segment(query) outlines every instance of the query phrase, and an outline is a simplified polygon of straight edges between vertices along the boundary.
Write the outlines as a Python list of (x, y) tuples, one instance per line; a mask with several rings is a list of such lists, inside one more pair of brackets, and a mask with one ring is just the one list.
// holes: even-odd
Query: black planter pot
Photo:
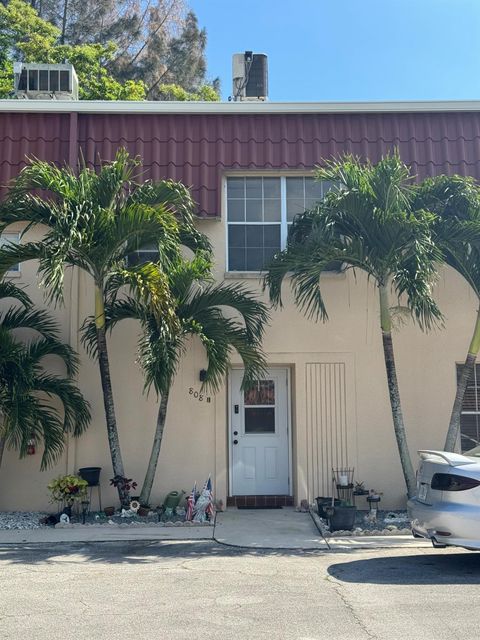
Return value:
[[(328, 515), (325, 508), (332, 505), (332, 497), (317, 497), (316, 499), (318, 512), (319, 516), (324, 519), (328, 519)], [(336, 508), (340, 503), (340, 499), (334, 499), (333, 504)]]
[(87, 467), (85, 468), (80, 468), (78, 473), (80, 477), (86, 481), (90, 487), (97, 486), (99, 485), (99, 480), (101, 469), (101, 467)]
[(330, 531), (345, 530), (351, 530), (354, 528), (356, 513), (356, 506), (335, 506), (334, 511), (330, 518), (329, 522), (330, 526)]

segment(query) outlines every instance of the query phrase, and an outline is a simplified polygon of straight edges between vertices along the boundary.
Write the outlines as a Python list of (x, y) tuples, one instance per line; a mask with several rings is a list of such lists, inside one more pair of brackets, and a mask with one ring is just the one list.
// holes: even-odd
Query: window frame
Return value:
[[(473, 385), (467, 382), (466, 392), (469, 386), (475, 386), (475, 401), (477, 409), (475, 411), (469, 410), (464, 410), (465, 396), (462, 402), (462, 406), (460, 410), (460, 427), (459, 432), (460, 446), (462, 453), (474, 448), (480, 446), (480, 423), (477, 427), (477, 436), (478, 442), (469, 447), (469, 449), (464, 449), (462, 446), (462, 434), (466, 439), (471, 437), (462, 433), (462, 416), (477, 416), (477, 422), (480, 422), (480, 363), (475, 363), (473, 371)], [(465, 365), (465, 362), (456, 362), (455, 372), (456, 372), (456, 383), (458, 386), (458, 379)]]
[[(16, 244), (20, 244), (21, 240), (21, 231), (11, 231), (7, 230), (0, 234), (0, 250), (3, 245), (2, 241), (1, 243), (2, 238), (6, 238), (8, 236), (14, 236), (16, 240), (8, 240)], [(5, 272), (5, 277), (12, 278), (17, 278), (22, 276), (21, 267), (21, 262), (14, 266), (16, 267)]]
[[(291, 223), (288, 219), (287, 206), (287, 178), (315, 178), (313, 171), (300, 171), (296, 170), (286, 171), (265, 171), (257, 170), (255, 171), (243, 171), (227, 172), (223, 175), (222, 182), (222, 208), (223, 218), (225, 222), (225, 271), (227, 276), (232, 277), (236, 274), (249, 274), (256, 275), (264, 272), (261, 270), (231, 270), (229, 263), (229, 226), (245, 226), (249, 224), (263, 226), (280, 226), (280, 250), (285, 250), (288, 236), (288, 230)], [(228, 178), (280, 178), (280, 222), (255, 222), (243, 221), (229, 222), (228, 217)]]

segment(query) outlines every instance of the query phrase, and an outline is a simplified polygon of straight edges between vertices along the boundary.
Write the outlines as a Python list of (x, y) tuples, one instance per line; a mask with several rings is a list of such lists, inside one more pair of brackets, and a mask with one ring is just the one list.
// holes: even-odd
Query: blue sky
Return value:
[(480, 0), (191, 0), (189, 4), (197, 14), (201, 26), (206, 26), (208, 37), (207, 57), (209, 77), (219, 76), (222, 83), (222, 96), (225, 100), (231, 92), (231, 58), (233, 53), (248, 50), (267, 54), (269, 58), (269, 99), (276, 101), (409, 100), (480, 99)]

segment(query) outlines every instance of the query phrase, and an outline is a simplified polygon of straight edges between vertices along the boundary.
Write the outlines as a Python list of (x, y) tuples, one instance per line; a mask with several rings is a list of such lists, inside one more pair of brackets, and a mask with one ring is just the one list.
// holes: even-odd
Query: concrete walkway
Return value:
[(218, 513), (216, 523), (214, 536), (216, 541), (233, 546), (256, 548), (303, 549), (311, 549), (328, 550), (328, 546), (317, 529), (309, 513), (296, 512), (293, 508), (285, 507), (281, 509), (257, 510), (241, 510), (234, 508), (229, 508), (226, 512)]
[(394, 548), (402, 547), (413, 548), (431, 547), (431, 543), (408, 535), (364, 537), (358, 536), (331, 537), (325, 540), (309, 513), (296, 512), (294, 508), (284, 508), (276, 510), (239, 510), (231, 507), (225, 512), (217, 514), (214, 538), (218, 542), (234, 546), (250, 548), (322, 550), (327, 551), (345, 551), (357, 549)]

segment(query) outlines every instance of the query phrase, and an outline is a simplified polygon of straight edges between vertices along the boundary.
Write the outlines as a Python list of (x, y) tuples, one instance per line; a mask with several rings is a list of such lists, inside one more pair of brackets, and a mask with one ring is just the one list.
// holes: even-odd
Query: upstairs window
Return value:
[(228, 238), (227, 243), (227, 271), (261, 271), (277, 251), (286, 248), (289, 227), (295, 216), (314, 206), (330, 188), (330, 183), (320, 182), (309, 176), (285, 176), (265, 177), (228, 177), (226, 181), (227, 225)]

